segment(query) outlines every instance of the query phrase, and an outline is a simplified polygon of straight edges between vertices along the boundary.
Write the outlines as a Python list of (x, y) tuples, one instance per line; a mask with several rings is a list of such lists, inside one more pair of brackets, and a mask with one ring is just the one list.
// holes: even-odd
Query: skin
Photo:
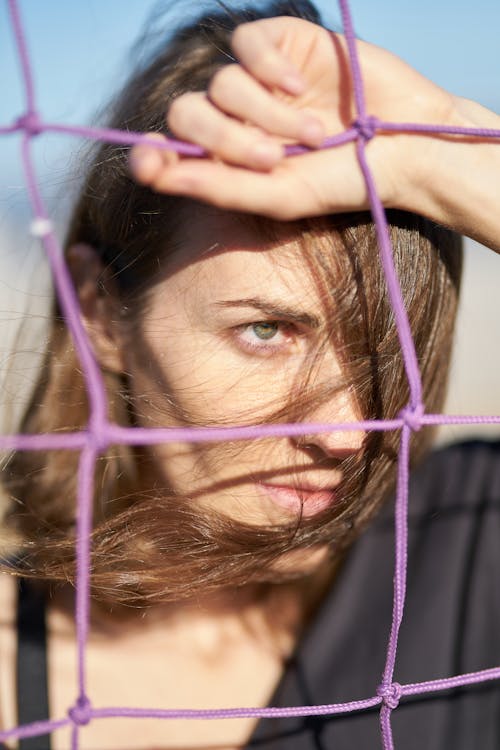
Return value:
[[(94, 285), (102, 270), (96, 258), (89, 267), (90, 248), (75, 247), (70, 254), (70, 266), (79, 286), (86, 324), (101, 364), (118, 372), (129, 372), (132, 403), (140, 426), (224, 425), (251, 424), (263, 421), (296, 397), (303, 387), (302, 376), (310, 369), (309, 385), (313, 388), (343, 382), (342, 366), (328, 333), (332, 302), (299, 245), (284, 228), (282, 242), (267, 242), (235, 215), (204, 209), (192, 220), (163, 280), (151, 289), (141, 324), (141, 346), (132, 346), (126, 328), (110, 319), (109, 298), (103, 307)], [(365, 435), (361, 430), (318, 434), (297, 438), (258, 440), (236, 446), (235, 455), (228, 461), (226, 449), (204, 443), (166, 443), (153, 448), (155, 484), (164, 484), (180, 497), (252, 524), (286, 523), (297, 519), (304, 499), (303, 514), (312, 516), (316, 508), (314, 492), (332, 492), (331, 503), (342, 480), (341, 460), (362, 450)], [(355, 422), (361, 418), (354, 395), (342, 388), (335, 396), (302, 417), (313, 422)], [(269, 485), (306, 488), (293, 509), (279, 505), (265, 488)]]
[[(231, 44), (238, 63), (224, 68), (213, 77), (207, 92), (185, 94), (176, 100), (166, 116), (171, 131), (178, 137), (203, 146), (209, 153), (210, 159), (180, 158), (170, 152), (139, 145), (131, 153), (131, 171), (137, 180), (160, 192), (188, 195), (226, 209), (248, 211), (284, 220), (368, 208), (367, 194), (352, 145), (283, 159), (283, 142), (299, 141), (314, 148), (325, 136), (343, 131), (355, 119), (344, 39), (302, 19), (283, 17), (262, 20), (237, 27)], [(500, 150), (494, 142), (483, 139), (464, 149), (463, 138), (390, 133), (377, 136), (367, 144), (367, 156), (383, 205), (414, 211), (499, 250)], [(367, 112), (383, 120), (500, 129), (500, 117), (475, 103), (452, 95), (432, 83), (389, 52), (368, 43), (357, 42), (365, 91)]]
[[(347, 85), (344, 41), (307, 22), (282, 17), (239, 26), (232, 41), (237, 62), (215, 76), (207, 93), (181, 96), (167, 116), (174, 134), (201, 145), (211, 153), (207, 160), (180, 159), (167, 152), (141, 146), (132, 151), (131, 170), (137, 180), (161, 192), (188, 195), (228, 210), (253, 212), (284, 220), (367, 207), (367, 201), (352, 145), (284, 160), (282, 143), (295, 140), (316, 147), (326, 134), (342, 131), (355, 116)], [(159, 365), (160, 378), (142, 374), (106, 300), (96, 295), (96, 279), (101, 270), (91, 248), (76, 246), (69, 254), (87, 328), (102, 366), (134, 373), (135, 401), (147, 394), (137, 417), (145, 425), (178, 420), (183, 410), (202, 420), (218, 420), (216, 408), (223, 399), (227, 420), (254, 421), (295, 389), (297, 372), (315, 346), (315, 331), (308, 329), (299, 336), (279, 328), (282, 320), (242, 308), (212, 307), (212, 302), (271, 293), (288, 306), (304, 306), (326, 326), (324, 299), (305, 271), (304, 259), (284, 244), (265, 248), (260, 238), (241, 234), (233, 220), (212, 214), (212, 220), (194, 228), (192, 244), (184, 247), (177, 269), (154, 290), (142, 325), (146, 343)], [(114, 631), (110, 623), (94, 622), (88, 649), (89, 689), (96, 705), (114, 704), (206, 706), (265, 705), (296, 642), (307, 609), (306, 598), (296, 586), (277, 593), (271, 604), (280, 615), (270, 631), (262, 608), (249, 601), (204, 602), (202, 607), (179, 606), (142, 619), (140, 628)], [(389, 135), (373, 139), (366, 148), (383, 204), (418, 212), (499, 249), (500, 149), (487, 142), (466, 147), (456, 139)], [(310, 436), (308, 451), (292, 440), (256, 443), (251, 452), (240, 452), (234, 466), (221, 465), (210, 450), (194, 446), (163, 447), (154, 455), (161, 479), (180, 493), (197, 493), (192, 502), (222, 505), (226, 513), (258, 524), (281, 520), (291, 515), (255, 490), (255, 479), (263, 469), (297, 483), (305, 475), (332, 488), (340, 481), (338, 459), (362, 450), (361, 433), (344, 433), (340, 436)], [(447, 94), (387, 52), (359, 42), (369, 112), (383, 119), (500, 128), (500, 117), (477, 105)], [(95, 722), (83, 731), (86, 748), (179, 747), (239, 747), (252, 731), (252, 722), (143, 724), (139, 733), (126, 722)], [(53, 608), (50, 621), (50, 669), (54, 715), (62, 715), (74, 690), (74, 633), (66, 614)], [(346, 391), (309, 419), (349, 421), (358, 417), (355, 400)], [(315, 373), (318, 382), (342, 375), (338, 354), (330, 346)], [(283, 349), (270, 355), (247, 347), (273, 324), (279, 326), (266, 344), (278, 337)], [(5, 693), (12, 695), (13, 648), (1, 645)], [(159, 408), (162, 378), (168, 385), (174, 407), (168, 412)], [(110, 675), (122, 675), (123, 653), (127, 654), (127, 680), (110, 681)], [(3, 613), (14, 612), (6, 594), (0, 592)], [(56, 734), (56, 750), (68, 747), (68, 736)], [(6, 613), (3, 631), (13, 633), (12, 617)], [(3, 720), (14, 725), (12, 699)], [(223, 233), (226, 247), (210, 250)]]
[[(142, 346), (132, 345), (127, 327), (120, 322), (115, 294), (99, 294), (97, 282), (104, 272), (95, 252), (85, 244), (72, 247), (67, 258), (77, 287), (84, 323), (102, 367), (129, 374), (136, 417), (141, 426), (184, 424), (180, 414), (198, 423), (220, 423), (222, 403), (224, 423), (254, 423), (283, 404), (300, 382), (300, 374), (328, 332), (331, 301), (303, 252), (284, 227), (278, 242), (268, 242), (233, 215), (206, 208), (192, 222), (163, 278), (150, 292), (140, 327)], [(286, 560), (287, 564), (315, 574), (301, 583), (280, 587), (264, 600), (257, 600), (251, 588), (156, 608), (122, 623), (94, 610), (87, 652), (88, 690), (95, 705), (180, 706), (266, 705), (310, 613), (327, 584), (321, 551)], [(258, 525), (296, 520), (299, 511), (281, 508), (255, 486), (261, 479), (291, 484), (309, 483), (334, 490), (342, 481), (341, 460), (362, 450), (364, 435), (358, 431), (307, 436), (307, 445), (295, 439), (256, 441), (238, 449), (230, 462), (207, 444), (160, 445), (152, 452), (156, 483), (162, 483), (196, 506), (213, 507), (231, 517)], [(243, 718), (229, 722), (141, 722), (140, 732), (132, 721), (93, 722), (81, 732), (86, 750), (132, 750), (136, 748), (238, 748), (246, 743), (257, 721)], [(49, 644), (50, 704), (54, 716), (63, 716), (76, 683), (71, 592), (60, 591), (49, 613)], [(5, 618), (0, 625), (0, 648), (3, 655), (3, 725), (14, 726), (14, 605), (5, 580), (0, 590)], [(306, 416), (313, 421), (356, 421), (360, 416), (354, 397), (345, 390)], [(313, 369), (314, 384), (333, 383), (342, 376), (341, 360), (330, 341)], [(241, 302), (249, 299), (270, 301), (304, 319), (299, 324)], [(66, 750), (71, 741), (65, 729), (54, 736), (54, 750)]]
[[(181, 96), (167, 115), (168, 126), (176, 136), (201, 145), (210, 153), (206, 160), (182, 159), (166, 151), (139, 146), (132, 151), (131, 170), (136, 179), (158, 191), (190, 196), (224, 209), (257, 213), (284, 220), (368, 207), (353, 145), (284, 160), (283, 143), (296, 140), (315, 148), (325, 136), (343, 130), (356, 116), (348, 91), (344, 40), (302, 20), (281, 18), (239, 26), (232, 40), (237, 63), (216, 74), (207, 92)], [(314, 331), (282, 339), (285, 349), (269, 356), (246, 348), (264, 319), (250, 310), (230, 307), (214, 312), (203, 292), (204, 284), (218, 301), (260, 295), (264, 289), (288, 305), (304, 306), (326, 324), (322, 297), (304, 270), (303, 259), (296, 255), (292, 264), (287, 246), (269, 249), (244, 236), (218, 217), (227, 249), (199, 253), (197, 226), (182, 267), (168, 279), (179, 306), (155, 290), (143, 327), (149, 347), (163, 364), (162, 371), (187, 412), (195, 408), (200, 418), (217, 421), (217, 408), (223, 398), (225, 417), (236, 422), (260, 415), (286, 394), (294, 393), (296, 371), (315, 345)], [(378, 136), (367, 145), (367, 154), (383, 205), (415, 211), (499, 249), (500, 149), (488, 141), (466, 147), (456, 138), (403, 135)], [(259, 441), (232, 466), (211, 463), (213, 454), (202, 448), (163, 446), (156, 455), (165, 469), (165, 480), (182, 492), (193, 481), (199, 501), (224, 507), (224, 512), (258, 523), (281, 520), (283, 509), (263, 501), (254, 490), (256, 472), (290, 473), (290, 482), (299, 481), (303, 471), (332, 487), (341, 479), (334, 467), (339, 458), (362, 449), (360, 433), (312, 437), (313, 451), (303, 451), (293, 440), (277, 441), (272, 449)], [(449, 95), (388, 53), (373, 46), (359, 43), (368, 112), (384, 119), (500, 129), (500, 118), (476, 104)], [(308, 415), (308, 419), (350, 421), (358, 416), (354, 400), (344, 391), (342, 397), (328, 405), (327, 413)], [(292, 634), (288, 649), (294, 642), (306, 609), (297, 589), (289, 590), (281, 604), (298, 608), (288, 621), (273, 632)], [(267, 690), (279, 674), (284, 655), (269, 632), (260, 642), (256, 654), (267, 650)], [(319, 382), (342, 375), (338, 354), (330, 347), (316, 375)], [(143, 411), (144, 424), (156, 423), (154, 383), (136, 383), (137, 393), (148, 392), (153, 409)], [(208, 220), (202, 229), (206, 250), (220, 239)], [(226, 736), (229, 746), (238, 746), (250, 728), (240, 724), (239, 738)], [(248, 644), (240, 631), (235, 654), (248, 655)], [(213, 479), (227, 486), (214, 492)], [(264, 689), (251, 703), (263, 702)], [(274, 386), (271, 400), (268, 395), (270, 381)], [(176, 323), (165, 329), (164, 320)], [(245, 620), (240, 609), (238, 623)], [(198, 366), (190, 368), (194, 356)]]
[[(312, 385), (331, 384), (342, 378), (342, 363), (328, 336), (332, 301), (287, 226), (276, 242), (267, 241), (236, 216), (207, 208), (197, 212), (162, 278), (150, 291), (140, 326), (142, 346), (131, 345), (130, 332), (117, 315), (118, 302), (110, 284), (107, 295), (99, 294), (97, 282), (104, 272), (94, 250), (82, 244), (71, 248), (67, 259), (78, 291), (84, 322), (100, 364), (106, 369), (129, 373), (136, 419), (141, 426), (185, 424), (185, 418), (200, 424), (229, 423), (254, 423), (281, 407), (300, 385), (302, 371), (313, 358)], [(279, 587), (266, 598), (257, 599), (251, 587), (152, 609), (122, 623), (94, 610), (87, 652), (88, 689), (95, 705), (180, 706), (265, 705), (269, 700), (308, 617), (329, 582), (332, 567), (323, 565), (323, 550), (315, 550), (281, 561), (309, 574), (305, 581)], [(238, 447), (231, 461), (208, 444), (163, 444), (152, 451), (154, 482), (174, 490), (185, 503), (213, 508), (235, 519), (258, 525), (292, 522), (299, 518), (300, 508), (283, 508), (257, 486), (262, 481), (334, 489), (342, 483), (341, 460), (363, 450), (364, 433), (357, 431), (306, 436), (307, 442), (288, 438), (257, 441)], [(225, 722), (141, 722), (141, 733), (129, 722), (94, 722), (81, 733), (84, 746), (93, 750), (176, 747), (180, 748), (239, 747), (246, 743), (257, 722), (251, 718)], [(64, 714), (70, 693), (76, 683), (72, 597), (62, 590), (51, 607), (49, 621), (51, 707), (55, 717)], [(355, 397), (345, 389), (304, 417), (316, 421), (356, 421), (360, 416)], [(13, 677), (11, 655), (4, 673), (5, 694), (15, 695), (8, 686)], [(68, 732), (55, 734), (55, 750), (68, 748)], [(13, 701), (5, 701), (5, 724), (15, 724)], [(8, 639), (14, 628), (6, 621), (3, 652), (15, 651)], [(0, 588), (6, 612), (13, 612), (11, 592)], [(258, 305), (270, 303), (288, 313), (265, 312)], [(123, 653), (127, 656), (127, 680), (109, 678), (123, 674)], [(162, 679), (165, 674), (176, 675), (175, 681)], [(290, 321), (291, 311), (299, 321)]]

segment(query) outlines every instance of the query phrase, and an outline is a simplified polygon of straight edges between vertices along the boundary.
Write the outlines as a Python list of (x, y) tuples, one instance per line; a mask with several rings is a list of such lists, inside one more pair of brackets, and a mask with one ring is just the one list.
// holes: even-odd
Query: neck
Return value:
[[(225, 589), (189, 600), (153, 605), (147, 608), (136, 608), (121, 606), (108, 606), (95, 602), (91, 604), (90, 637), (143, 637), (152, 638), (182, 630), (189, 636), (190, 631), (194, 639), (209, 643), (215, 640), (236, 637), (244, 630), (247, 635), (251, 633), (257, 638), (266, 640), (270, 637), (285, 644), (296, 640), (316, 609), (334, 573), (330, 564), (303, 579), (292, 583), (274, 585), (268, 584)], [(66, 621), (68, 627), (72, 627), (74, 608), (74, 591), (68, 587), (57, 590), (50, 601)]]

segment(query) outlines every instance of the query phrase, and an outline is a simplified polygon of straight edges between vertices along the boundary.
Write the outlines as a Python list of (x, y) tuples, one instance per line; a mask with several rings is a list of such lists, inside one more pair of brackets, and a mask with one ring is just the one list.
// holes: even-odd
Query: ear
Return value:
[(103, 369), (117, 373), (124, 372), (123, 343), (119, 312), (119, 304), (116, 286), (109, 270), (104, 267), (95, 249), (87, 244), (79, 243), (70, 247), (66, 254), (66, 260), (75, 288), (79, 300), (82, 322), (91, 342), (96, 358)]

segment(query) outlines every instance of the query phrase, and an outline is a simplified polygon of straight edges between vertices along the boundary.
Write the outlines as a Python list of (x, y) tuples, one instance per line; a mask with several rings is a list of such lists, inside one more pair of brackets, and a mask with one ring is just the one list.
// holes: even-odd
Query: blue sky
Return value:
[[(141, 0), (20, 0), (20, 7), (34, 66), (39, 108), (45, 119), (73, 123), (92, 123), (98, 108), (119, 83), (131, 62), (129, 50), (135, 38), (155, 9), (168, 7), (167, 22), (174, 23), (191, 10), (197, 11), (202, 3), (191, 0), (177, 0), (173, 3)], [(500, 26), (500, 0), (351, 0), (351, 6), (358, 34), (397, 53), (423, 73), (455, 93), (476, 99), (486, 106), (500, 112), (498, 30)], [(77, 171), (81, 143), (69, 137), (42, 136), (37, 143), (37, 168), (50, 200), (56, 200), (64, 191), (68, 165)], [(17, 64), (9, 28), (6, 0), (0, 0), (0, 66), (3, 85), (0, 103), (0, 123), (8, 123), (22, 111), (23, 101)], [(18, 166), (16, 137), (0, 139), (0, 222), (11, 212), (16, 213), (21, 200), (22, 182)], [(337, 3), (332, 0), (321, 0), (318, 4), (329, 24), (338, 23)]]

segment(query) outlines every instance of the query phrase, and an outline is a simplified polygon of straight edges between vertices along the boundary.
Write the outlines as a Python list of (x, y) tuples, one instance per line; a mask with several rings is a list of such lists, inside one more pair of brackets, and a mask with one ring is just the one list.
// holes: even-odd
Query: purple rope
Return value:
[(339, 4), (342, 22), (342, 26), (347, 45), (352, 81), (352, 86), (356, 109), (359, 118), (363, 120), (366, 118), (366, 108), (364, 92), (364, 85), (357, 51), (355, 33), (349, 8), (346, 0), (339, 0)]
[[(112, 423), (107, 425), (103, 431), (106, 443), (129, 445), (152, 445), (162, 443), (183, 441), (200, 442), (214, 442), (228, 440), (234, 441), (253, 440), (257, 438), (284, 437), (324, 433), (336, 431), (393, 431), (411, 423), (414, 427), (423, 426), (474, 424), (486, 425), (491, 424), (500, 424), (500, 415), (494, 416), (426, 414), (416, 416), (407, 411), (400, 418), (392, 420), (370, 420), (351, 423), (312, 423), (264, 425), (252, 425), (244, 427), (144, 428), (126, 428)], [(89, 444), (96, 445), (93, 434), (85, 431), (66, 433), (14, 434), (0, 436), (0, 450), (80, 450)]]
[[(500, 416), (454, 415), (431, 414), (415, 415), (410, 410), (403, 413), (402, 417), (392, 420), (373, 420), (350, 423), (312, 423), (265, 425), (253, 425), (245, 427), (196, 428), (127, 428), (114, 424), (108, 424), (104, 430), (104, 442), (108, 444), (135, 445), (152, 445), (162, 443), (183, 441), (198, 442), (208, 442), (253, 440), (257, 438), (284, 437), (324, 433), (336, 431), (393, 431), (401, 428), (406, 424), (411, 424), (414, 429), (423, 426), (474, 424), (500, 424)], [(42, 433), (34, 435), (13, 434), (0, 436), (0, 450), (80, 450), (89, 444), (96, 445), (93, 434), (85, 431), (66, 433)]]
[(481, 138), (492, 138), (496, 139), (500, 138), (500, 130), (496, 129), (482, 128), (471, 128), (454, 126), (413, 123), (396, 123), (383, 121), (379, 120), (376, 128), (382, 131), (407, 132), (427, 134), (445, 134), (471, 136)]
[(32, 113), (36, 111), (34, 89), (30, 61), (19, 12), (16, 0), (9, 0), (8, 5), (10, 13), (12, 26), (19, 58), (24, 86), (26, 105), (27, 112)]
[(381, 699), (378, 695), (372, 698), (344, 703), (312, 706), (298, 706), (283, 708), (260, 708), (246, 707), (211, 709), (150, 709), (119, 707), (96, 709), (91, 710), (92, 718), (147, 718), (209, 720), (244, 718), (284, 718), (314, 716), (338, 715), (360, 710), (365, 710), (381, 704)]
[(400, 686), (393, 682), (393, 678), (399, 631), (403, 616), (406, 590), (408, 524), (407, 520), (408, 510), (409, 463), (410, 451), (411, 426), (405, 425), (402, 430), (400, 448), (398, 459), (398, 478), (396, 498), (395, 527), (395, 559), (393, 613), (385, 667), (379, 691), (383, 699), (380, 716), (382, 737), (384, 746), (387, 750), (393, 750), (393, 744), (390, 720), (392, 710), (397, 707), (401, 694)]
[(497, 667), (460, 675), (448, 678), (409, 684), (404, 686), (404, 695), (411, 695), (422, 694), (424, 693), (450, 689), (484, 682), (490, 680), (500, 679), (500, 667)]
[(60, 304), (63, 311), (80, 360), (91, 403), (92, 422), (97, 437), (106, 425), (107, 400), (100, 370), (79, 316), (79, 305), (62, 252), (45, 209), (37, 184), (30, 152), (30, 135), (26, 133), (22, 137), (21, 150), (22, 160), (28, 193), (36, 221), (39, 221), (48, 228), (42, 235), (43, 244), (52, 270), (55, 286)]
[(379, 245), (381, 262), (384, 272), (392, 308), (395, 316), (395, 321), (402, 352), (405, 370), (410, 388), (410, 405), (414, 411), (422, 409), (422, 388), (417, 356), (407, 315), (405, 310), (400, 287), (395, 271), (388, 226), (383, 206), (376, 192), (376, 187), (366, 159), (365, 146), (361, 137), (357, 142), (357, 154), (367, 188)]
[(0, 743), (12, 739), (19, 739), (27, 737), (33, 737), (51, 733), (52, 732), (69, 725), (72, 721), (67, 717), (59, 720), (45, 721), (39, 721), (5, 730), (0, 731)]
[[(29, 113), (18, 118), (12, 125), (0, 126), (0, 136), (24, 132), (33, 137), (44, 132), (50, 132), (78, 137), (88, 138), (97, 141), (129, 146), (140, 144), (150, 145), (160, 150), (170, 150), (182, 155), (201, 158), (207, 156), (207, 152), (199, 146), (167, 137), (163, 143), (143, 133), (105, 128), (67, 125), (42, 121), (36, 113)], [(434, 135), (444, 134), (459, 135), (483, 138), (500, 139), (500, 129), (470, 128), (435, 124), (437, 125), (417, 123), (394, 123), (381, 120), (375, 117), (369, 117), (364, 119), (358, 118), (353, 126), (338, 134), (326, 137), (319, 148), (324, 149), (338, 146), (357, 140), (361, 132), (370, 138), (378, 133), (389, 132), (407, 132)], [(289, 144), (285, 146), (285, 155), (290, 156), (306, 153), (314, 149), (298, 144)]]
[[(339, 0), (350, 65), (357, 119), (343, 132), (326, 138), (321, 148), (337, 147), (355, 140), (358, 159), (364, 178), (377, 233), (382, 264), (400, 341), (405, 370), (410, 390), (410, 402), (396, 419), (348, 423), (254, 425), (244, 427), (159, 429), (127, 428), (107, 423), (107, 401), (100, 371), (80, 320), (78, 301), (37, 185), (30, 152), (30, 139), (44, 132), (54, 132), (123, 145), (149, 143), (157, 148), (174, 150), (185, 156), (202, 157), (207, 154), (200, 147), (171, 139), (161, 144), (144, 134), (43, 122), (37, 112), (29, 58), (16, 0), (8, 0), (25, 90), (26, 110), (13, 124), (0, 126), (0, 135), (22, 132), (22, 158), (28, 191), (34, 214), (33, 233), (41, 237), (52, 269), (56, 291), (80, 360), (90, 400), (89, 429), (62, 434), (10, 435), (0, 437), (0, 448), (22, 450), (64, 449), (81, 451), (78, 476), (77, 517), (77, 582), (76, 605), (78, 697), (64, 719), (40, 722), (0, 732), (0, 741), (44, 734), (72, 724), (71, 750), (79, 750), (79, 728), (93, 719), (114, 717), (212, 719), (244, 717), (262, 718), (296, 716), (332, 715), (379, 706), (384, 750), (393, 750), (390, 716), (403, 696), (431, 692), (500, 678), (500, 667), (438, 680), (402, 685), (393, 681), (399, 628), (403, 617), (406, 582), (408, 486), (410, 433), (424, 425), (500, 423), (500, 416), (424, 414), (420, 374), (415, 349), (394, 266), (386, 218), (366, 158), (366, 143), (377, 134), (408, 132), (436, 135), (458, 135), (499, 139), (500, 130), (456, 127), (415, 123), (392, 123), (367, 115), (360, 66), (352, 22), (346, 0)], [(362, 700), (318, 706), (299, 706), (284, 708), (227, 708), (206, 710), (115, 708), (93, 709), (86, 693), (85, 658), (89, 616), (90, 552), (94, 470), (97, 457), (110, 443), (137, 445), (186, 440), (199, 442), (277, 437), (346, 430), (379, 431), (401, 429), (395, 521), (395, 557), (393, 615), (382, 682), (375, 696)], [(288, 156), (309, 151), (301, 145), (288, 145), (285, 150)]]
[(71, 733), (71, 750), (78, 750), (79, 748), (79, 726), (77, 725), (73, 725)]
[[(93, 719), (114, 718), (211, 720), (225, 718), (284, 718), (298, 716), (338, 715), (371, 708), (381, 704), (383, 700), (383, 690), (379, 690), (379, 695), (366, 699), (342, 703), (313, 706), (301, 706), (282, 708), (260, 708), (190, 709), (167, 709), (120, 707), (91, 708), (87, 705), (76, 705), (75, 709), (70, 709), (71, 717), (50, 721), (38, 722), (0, 732), (0, 741), (44, 734), (51, 732), (68, 725), (71, 721), (78, 726), (83, 726)], [(461, 675), (449, 678), (398, 686), (401, 696), (415, 695), (466, 686), (500, 678), (500, 667)]]
[(87, 704), (85, 672), (85, 665), (86, 645), (88, 632), (90, 589), (90, 540), (92, 528), (93, 490), (94, 467), (99, 452), (93, 447), (85, 447), (81, 452), (78, 476), (77, 509), (77, 539), (76, 543), (77, 565), (76, 612), (75, 617), (77, 636), (77, 666), (79, 695), (77, 701), (81, 704)]

